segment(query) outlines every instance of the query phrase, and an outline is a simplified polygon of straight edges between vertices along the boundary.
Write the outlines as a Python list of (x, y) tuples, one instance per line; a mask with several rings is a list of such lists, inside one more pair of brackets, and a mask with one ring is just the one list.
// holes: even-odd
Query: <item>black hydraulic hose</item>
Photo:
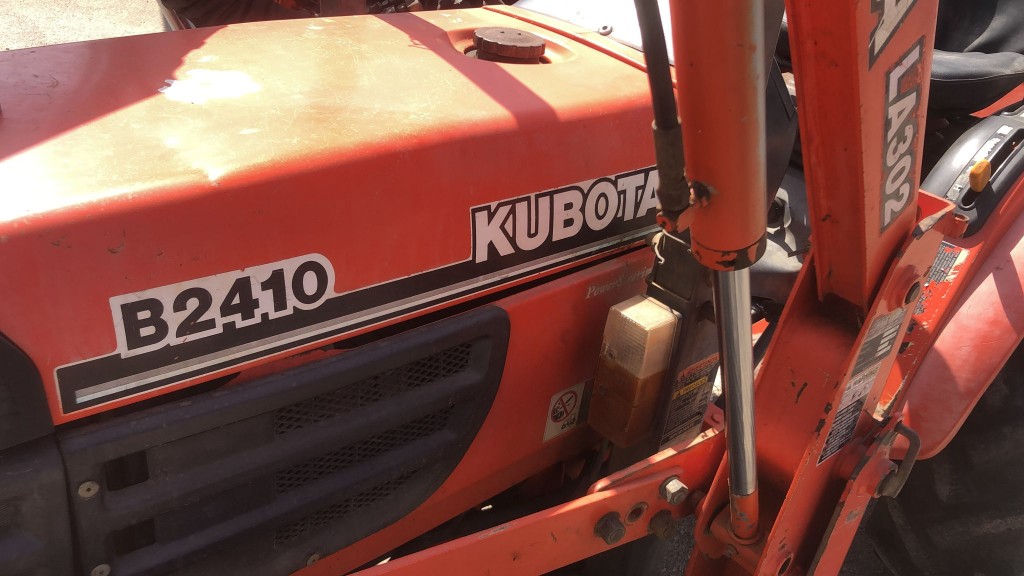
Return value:
[(685, 177), (682, 138), (672, 83), (666, 43), (657, 0), (635, 0), (635, 4), (642, 41), (652, 99), (654, 115), (653, 127), (657, 165), (659, 174), (659, 183), (657, 194), (662, 213), (672, 222), (689, 206), (690, 190)]
[(668, 54), (657, 0), (634, 0), (642, 39), (642, 44), (653, 103), (655, 127), (665, 131), (679, 126), (675, 97), (673, 91)]

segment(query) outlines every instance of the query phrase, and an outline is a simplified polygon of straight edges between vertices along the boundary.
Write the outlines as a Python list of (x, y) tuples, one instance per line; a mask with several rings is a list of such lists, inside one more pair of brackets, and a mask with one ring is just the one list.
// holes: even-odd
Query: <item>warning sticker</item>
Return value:
[(971, 252), (944, 240), (940, 245), (928, 276), (925, 281), (923, 293), (914, 312), (916, 321), (928, 327), (939, 307), (931, 306), (930, 314), (925, 314), (928, 301), (941, 301), (949, 294), (961, 268)]
[(948, 281), (952, 279), (951, 273), (953, 270), (954, 265), (961, 264), (965, 258), (966, 254), (965, 250), (944, 240), (941, 244), (926, 281), (926, 286), (944, 281)]
[(859, 351), (853, 371), (854, 376), (887, 357), (896, 342), (906, 309), (901, 308), (879, 317), (872, 323)]
[(586, 383), (580, 384), (554, 394), (549, 402), (543, 439), (546, 442), (574, 428), (582, 421), (581, 414)]
[(674, 381), (664, 432), (661, 439), (661, 447), (692, 439), (699, 432), (710, 397), (719, 361), (716, 353), (684, 369)]
[(852, 439), (859, 415), (864, 405), (865, 399), (879, 371), (879, 363), (851, 379), (844, 394), (835, 418), (833, 425), (824, 445), (818, 461), (819, 465), (836, 453)]
[(876, 318), (871, 325), (858, 352), (852, 375), (845, 389), (832, 426), (818, 461), (819, 465), (840, 450), (852, 439), (858, 419), (866, 398), (878, 374), (881, 362), (889, 355), (898, 339), (900, 329), (907, 309), (901, 308)]

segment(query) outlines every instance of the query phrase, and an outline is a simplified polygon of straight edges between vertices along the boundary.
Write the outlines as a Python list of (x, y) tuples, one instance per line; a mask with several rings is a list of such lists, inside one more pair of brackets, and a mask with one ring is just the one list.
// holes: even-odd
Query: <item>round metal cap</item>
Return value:
[(545, 53), (545, 43), (543, 39), (532, 33), (512, 28), (500, 27), (486, 27), (475, 30), (474, 44), (478, 51), (490, 55), (514, 59), (538, 59)]

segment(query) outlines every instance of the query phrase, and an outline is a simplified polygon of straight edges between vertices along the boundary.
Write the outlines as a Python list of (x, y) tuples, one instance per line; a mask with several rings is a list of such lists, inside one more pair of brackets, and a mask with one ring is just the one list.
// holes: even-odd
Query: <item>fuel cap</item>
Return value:
[(476, 50), (476, 56), (480, 59), (493, 61), (519, 63), (537, 63), (545, 51), (545, 43), (542, 38), (532, 33), (507, 27), (486, 27), (475, 30), (474, 43)]

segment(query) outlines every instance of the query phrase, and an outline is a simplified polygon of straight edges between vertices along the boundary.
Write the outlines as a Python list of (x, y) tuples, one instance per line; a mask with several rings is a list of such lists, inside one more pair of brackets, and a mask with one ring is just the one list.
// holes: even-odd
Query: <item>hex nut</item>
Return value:
[(111, 573), (111, 566), (108, 564), (101, 564), (94, 567), (90, 572), (90, 576), (109, 576)]
[(649, 531), (657, 538), (661, 540), (668, 540), (674, 535), (677, 522), (667, 510), (662, 510), (653, 516), (649, 524)]
[(310, 566), (312, 565), (321, 559), (321, 558), (320, 554), (316, 553), (314, 553), (307, 558), (306, 563), (305, 561), (306, 566)]
[(91, 499), (99, 493), (100, 487), (95, 481), (87, 481), (80, 484), (77, 490), (79, 497), (83, 499)]
[(604, 541), (607, 545), (612, 545), (620, 541), (625, 535), (626, 529), (618, 512), (610, 512), (599, 519), (594, 528), (594, 533)]
[(689, 493), (688, 487), (676, 476), (668, 477), (661, 485), (659, 491), (661, 497), (671, 505), (675, 507), (684, 503)]

